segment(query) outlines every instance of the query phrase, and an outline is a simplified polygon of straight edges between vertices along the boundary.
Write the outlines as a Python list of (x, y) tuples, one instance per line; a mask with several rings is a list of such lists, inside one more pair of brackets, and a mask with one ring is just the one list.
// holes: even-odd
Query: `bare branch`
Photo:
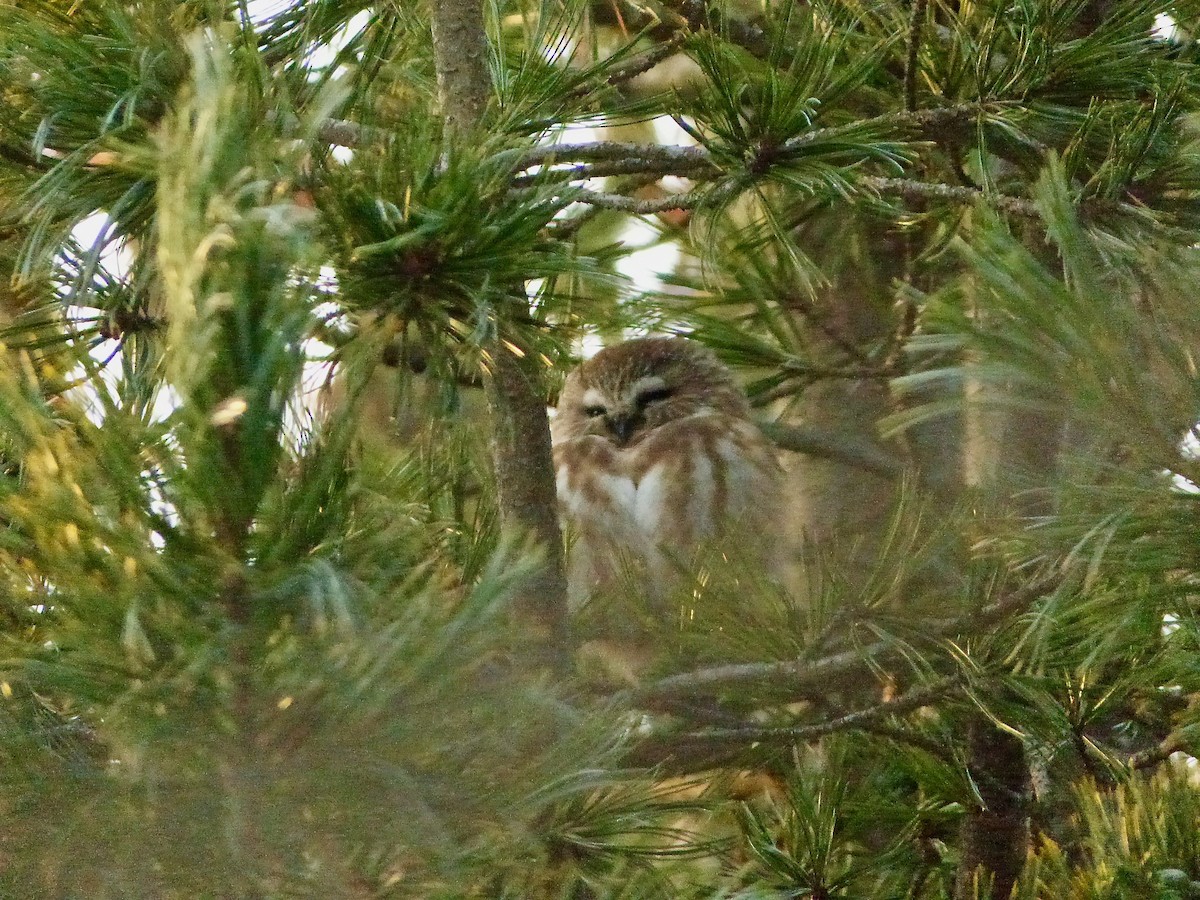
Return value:
[(774, 422), (760, 422), (759, 426), (771, 441), (782, 449), (830, 460), (886, 477), (896, 477), (904, 471), (904, 464), (878, 447), (848, 436), (804, 425), (790, 425)]
[(440, 0), (433, 5), (432, 28), (436, 72), (441, 112), (447, 131), (465, 134), (478, 126), (484, 114), (491, 92), (491, 79), (487, 65), (488, 52), (482, 0)]
[(719, 176), (720, 172), (712, 166), (702, 172), (668, 162), (661, 162), (635, 157), (584, 164), (559, 164), (532, 174), (515, 175), (511, 183), (513, 188), (523, 188), (536, 184), (549, 182), (562, 183), (581, 181), (588, 179), (628, 175), (646, 176), (683, 175), (695, 179), (710, 179)]
[[(603, 166), (564, 166), (560, 171), (564, 180), (643, 171), (699, 177), (720, 175), (721, 168), (706, 148), (699, 146), (661, 145), (607, 141), (549, 145), (524, 151), (515, 167), (519, 171), (535, 166), (582, 162), (603, 162), (614, 168)], [(1003, 104), (962, 104), (957, 106), (912, 112), (891, 113), (851, 123), (812, 130), (798, 135), (782, 144), (781, 156), (811, 144), (840, 137), (849, 131), (869, 127), (883, 127), (921, 132), (982, 115)], [(877, 179), (882, 186), (892, 182), (905, 183), (901, 179)], [(886, 192), (877, 184), (874, 189)]]

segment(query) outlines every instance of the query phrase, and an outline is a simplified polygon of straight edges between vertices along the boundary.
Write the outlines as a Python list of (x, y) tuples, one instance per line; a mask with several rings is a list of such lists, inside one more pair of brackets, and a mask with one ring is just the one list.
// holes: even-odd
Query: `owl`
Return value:
[(649, 598), (662, 597), (687, 576), (698, 552), (705, 548), (774, 564), (782, 475), (772, 448), (750, 417), (750, 406), (729, 370), (706, 347), (681, 337), (634, 339), (605, 349), (567, 375), (552, 424), (557, 493), (569, 536), (568, 581), (571, 602), (575, 608), (634, 568)]

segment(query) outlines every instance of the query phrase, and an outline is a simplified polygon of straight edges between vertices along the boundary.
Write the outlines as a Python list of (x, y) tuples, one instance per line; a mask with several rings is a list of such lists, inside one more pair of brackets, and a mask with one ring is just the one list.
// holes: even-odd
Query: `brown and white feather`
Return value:
[(644, 567), (648, 594), (660, 596), (673, 585), (700, 548), (715, 545), (726, 555), (754, 556), (770, 565), (777, 537), (780, 472), (774, 452), (750, 417), (750, 407), (729, 370), (706, 347), (679, 337), (631, 340), (605, 349), (573, 371), (565, 381), (552, 427), (558, 494), (562, 512), (572, 538), (569, 572), (570, 599), (578, 605), (615, 580), (624, 567)]

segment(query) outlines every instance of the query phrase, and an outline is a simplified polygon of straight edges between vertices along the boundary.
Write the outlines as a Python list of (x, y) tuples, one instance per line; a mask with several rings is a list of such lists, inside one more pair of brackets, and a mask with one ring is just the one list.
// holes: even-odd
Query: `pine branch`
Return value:
[[(740, 685), (770, 682), (775, 687), (798, 691), (818, 686), (824, 689), (860, 679), (864, 675), (876, 671), (883, 663), (899, 653), (893, 642), (879, 641), (866, 646), (834, 653), (815, 660), (803, 659), (723, 665), (670, 676), (620, 694), (617, 699), (631, 705), (653, 708), (660, 700), (700, 694), (709, 694)], [(1061, 578), (1056, 575), (1042, 578), (971, 614), (940, 623), (931, 623), (924, 633), (929, 641), (961, 634), (983, 631), (1022, 611), (1060, 584)]]
[(811, 381), (822, 380), (885, 380), (893, 378), (903, 373), (898, 369), (875, 365), (849, 366), (819, 366), (796, 362), (785, 362), (779, 367), (781, 372), (801, 377)]
[[(890, 739), (912, 745), (949, 764), (956, 762), (943, 746), (901, 729), (889, 726), (881, 721), (954, 696), (960, 686), (956, 679), (944, 678), (933, 684), (915, 689), (900, 697), (823, 721), (787, 727), (769, 727), (745, 723), (696, 731), (665, 729), (660, 733), (651, 733), (629, 750), (628, 761), (649, 767), (667, 763), (673, 772), (700, 771), (729, 760), (750, 746), (775, 746), (786, 747), (813, 741), (834, 733), (855, 730), (883, 735)], [(686, 703), (670, 707), (674, 714), (690, 719), (714, 720), (718, 715), (707, 708), (701, 708), (699, 717)]]
[[(687, 168), (670, 162), (659, 162), (638, 157), (586, 164), (560, 164), (533, 174), (519, 175), (513, 178), (512, 186), (517, 189), (548, 182), (565, 183), (605, 177), (629, 175), (688, 175)], [(697, 179), (718, 177), (719, 173), (714, 167), (701, 172), (694, 172), (689, 176)]]
[(1000, 730), (981, 715), (971, 721), (968, 730), (968, 769), (980, 797), (979, 805), (971, 810), (964, 821), (962, 839), (963, 849), (954, 894), (955, 900), (966, 900), (977, 897), (976, 880), (981, 873), (992, 879), (993, 897), (1008, 897), (1024, 866), (1029, 844), (1029, 808), (1032, 791), (1031, 778), (1021, 739), (1012, 733)]
[(715, 728), (689, 734), (689, 738), (714, 743), (731, 743), (781, 742), (787, 744), (804, 742), (840, 731), (856, 729), (890, 716), (901, 715), (953, 695), (959, 686), (957, 679), (943, 678), (932, 684), (911, 691), (892, 700), (886, 701), (821, 722), (788, 727), (767, 727), (750, 725), (734, 728)]
[[(229, 752), (220, 758), (218, 768), (224, 803), (224, 830), (231, 858), (238, 862), (244, 876), (252, 882), (259, 880), (271, 856), (264, 838), (259, 793), (262, 779), (255, 774), (262, 755), (260, 740), (262, 736), (253, 681), (255, 669), (249, 624), (251, 598), (243, 572), (239, 571), (228, 579), (220, 594), (220, 600), (235, 628), (230, 638), (229, 655), (230, 675), (232, 679), (231, 714), (236, 731)], [(222, 543), (236, 542), (227, 548), (237, 559), (243, 554), (244, 534), (224, 537)]]
[[(549, 180), (571, 182), (617, 175), (678, 176), (704, 181), (721, 177), (723, 170), (705, 147), (697, 146), (662, 145), (602, 141), (534, 147), (524, 152), (515, 164), (514, 189)], [(940, 108), (888, 113), (841, 126), (833, 126), (806, 132), (784, 143), (777, 154), (782, 156), (815, 142), (835, 139), (850, 129), (869, 127), (912, 131), (937, 141), (941, 131), (1014, 105), (1003, 101), (961, 104)], [(932, 201), (969, 205), (983, 201), (1003, 213), (1029, 219), (1041, 219), (1039, 206), (1028, 198), (965, 186), (875, 175), (859, 175), (857, 183), (876, 193), (923, 204)], [(691, 210), (715, 200), (710, 193), (698, 189), (667, 197), (642, 200), (611, 192), (583, 191), (578, 199), (580, 203), (642, 215), (675, 210)], [(383, 137), (379, 131), (347, 120), (327, 120), (317, 135), (323, 143), (359, 148)], [(1143, 214), (1136, 206), (1103, 198), (1086, 198), (1082, 203), (1083, 211), (1098, 215)], [(1154, 222), (1157, 231), (1175, 240), (1188, 241), (1192, 232)], [(529, 173), (528, 168), (551, 167), (548, 171)]]
[(961, 761), (946, 742), (932, 739), (903, 728), (872, 722), (864, 722), (858, 728), (866, 733), (878, 735), (898, 743), (907, 744), (948, 765), (956, 768), (961, 765)]
[(567, 616), (567, 594), (562, 533), (557, 513), (557, 499), (546, 405), (534, 356), (514, 353), (503, 340), (494, 344), (490, 370), (485, 386), (492, 417), (492, 450), (502, 526), (533, 535), (543, 562), (521, 588), (521, 602), (535, 650), (542, 649), (555, 666), (566, 666)]
[(735, 181), (728, 181), (715, 187), (701, 188), (661, 198), (650, 198), (641, 200), (614, 193), (583, 190), (578, 192), (575, 199), (598, 209), (611, 209), (645, 215), (674, 210), (690, 210), (706, 207), (718, 207), (738, 192), (740, 185)]
[(448, 132), (463, 136), (480, 126), (491, 94), (491, 81), (487, 66), (488, 48), (481, 0), (439, 0), (434, 5), (432, 28), (436, 74), (443, 119)]
[[(640, 161), (650, 170), (683, 175), (708, 171), (719, 172), (708, 151), (701, 146), (647, 144), (612, 141), (553, 144), (531, 148), (523, 152), (515, 166), (515, 171), (523, 171), (535, 166), (584, 161), (602, 161), (620, 163)], [(1001, 102), (968, 103), (939, 108), (889, 113), (856, 121), (848, 125), (816, 129), (797, 136), (783, 145), (783, 150), (793, 150), (810, 143), (836, 137), (852, 127), (888, 128), (919, 133), (933, 132), (1012, 106)], [(317, 133), (321, 142), (354, 148), (363, 147), (386, 136), (379, 128), (364, 126), (349, 120), (331, 119), (324, 122)]]
[[(593, 161), (623, 167), (624, 172), (633, 171), (637, 165), (643, 166), (642, 171), (696, 177), (716, 177), (722, 169), (704, 146), (662, 145), (607, 141), (539, 146), (525, 151), (514, 167), (518, 172), (536, 166)], [(840, 125), (814, 129), (795, 136), (781, 145), (775, 155), (781, 157), (815, 143), (837, 139), (850, 132), (872, 129), (922, 133), (935, 131), (1005, 108), (1005, 103), (971, 103), (912, 112), (893, 112)], [(579, 166), (560, 170), (553, 175), (568, 181), (613, 173), (604, 168)], [(549, 173), (538, 173), (543, 179)]]

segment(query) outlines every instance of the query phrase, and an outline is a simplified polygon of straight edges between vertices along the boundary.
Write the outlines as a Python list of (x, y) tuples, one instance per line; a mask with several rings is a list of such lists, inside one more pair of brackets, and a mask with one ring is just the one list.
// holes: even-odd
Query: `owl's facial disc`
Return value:
[(588, 388), (582, 399), (582, 411), (587, 418), (596, 422), (591, 431), (595, 433), (601, 431), (614, 443), (621, 447), (629, 445), (646, 424), (648, 408), (672, 396), (673, 392), (664, 379), (658, 376), (644, 376), (633, 383), (620, 399), (614, 400), (597, 388)]

